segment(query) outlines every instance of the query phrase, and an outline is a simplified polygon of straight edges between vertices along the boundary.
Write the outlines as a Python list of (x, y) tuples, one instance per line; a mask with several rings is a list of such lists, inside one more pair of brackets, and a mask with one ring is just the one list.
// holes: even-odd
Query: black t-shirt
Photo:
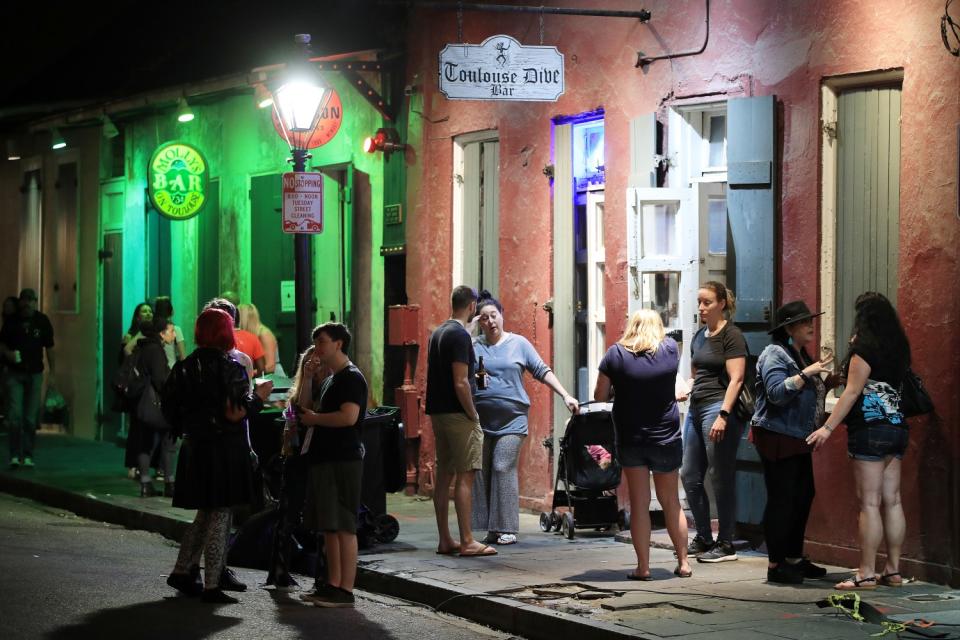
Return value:
[(28, 317), (16, 315), (7, 320), (0, 331), (0, 340), (11, 350), (20, 350), (21, 363), (8, 362), (11, 371), (23, 373), (42, 373), (44, 369), (43, 358), (43, 349), (54, 347), (54, 335), (52, 326), (47, 316), (38, 310)]
[(849, 356), (844, 368), (845, 374), (849, 367), (849, 357), (855, 354), (861, 357), (870, 367), (869, 377), (862, 392), (844, 420), (850, 430), (855, 430), (869, 424), (879, 424), (904, 425), (903, 416), (899, 409), (901, 388), (906, 367), (904, 363), (895, 362), (886, 354), (872, 350), (855, 343), (851, 345)]
[(711, 403), (723, 400), (729, 380), (726, 370), (726, 360), (747, 356), (747, 346), (741, 331), (729, 320), (717, 334), (706, 337), (706, 327), (701, 328), (694, 336), (691, 342), (691, 365), (697, 370), (690, 396), (695, 403)]
[(368, 390), (366, 380), (358, 368), (351, 363), (338, 372), (326, 378), (314, 392), (314, 404), (318, 413), (330, 413), (338, 411), (344, 403), (356, 403), (360, 408), (359, 415), (356, 423), (350, 427), (332, 427), (314, 426), (306, 456), (310, 463), (362, 460), (363, 456), (361, 433), (362, 423), (366, 413)]
[(431, 336), (429, 344), (426, 401), (426, 414), (463, 413), (464, 410), (456, 394), (453, 380), (452, 365), (456, 362), (468, 364), (468, 379), (473, 393), (475, 384), (475, 356), (471, 338), (469, 334), (457, 320), (449, 319), (438, 327)]
[(599, 365), (599, 370), (610, 378), (615, 390), (613, 410), (618, 445), (664, 445), (680, 439), (679, 414), (676, 399), (676, 376), (679, 364), (680, 354), (677, 343), (669, 337), (663, 341), (655, 352), (633, 353), (618, 343), (609, 348)]

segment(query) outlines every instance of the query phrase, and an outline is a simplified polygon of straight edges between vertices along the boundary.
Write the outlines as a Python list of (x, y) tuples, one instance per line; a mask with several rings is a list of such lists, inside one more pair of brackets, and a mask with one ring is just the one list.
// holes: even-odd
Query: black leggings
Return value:
[(805, 531), (815, 492), (812, 458), (812, 454), (806, 453), (773, 461), (762, 458), (767, 497), (763, 522), (769, 561), (776, 563), (784, 562), (788, 558), (803, 558), (803, 550)]

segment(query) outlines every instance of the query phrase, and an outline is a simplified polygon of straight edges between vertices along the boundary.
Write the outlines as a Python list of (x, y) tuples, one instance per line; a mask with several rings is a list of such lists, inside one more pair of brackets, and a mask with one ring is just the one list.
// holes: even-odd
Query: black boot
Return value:
[(219, 589), (226, 591), (242, 592), (247, 590), (247, 585), (241, 582), (230, 568), (224, 567), (219, 580)]
[(168, 577), (166, 581), (168, 585), (176, 589), (186, 596), (194, 597), (200, 595), (203, 591), (203, 585), (195, 580), (195, 576), (190, 573), (186, 574), (171, 573)]
[(175, 489), (175, 483), (171, 481), (164, 484), (163, 495), (165, 497), (170, 498), (174, 497)]
[(140, 486), (140, 498), (153, 497), (159, 495), (156, 489), (151, 482), (142, 482)]

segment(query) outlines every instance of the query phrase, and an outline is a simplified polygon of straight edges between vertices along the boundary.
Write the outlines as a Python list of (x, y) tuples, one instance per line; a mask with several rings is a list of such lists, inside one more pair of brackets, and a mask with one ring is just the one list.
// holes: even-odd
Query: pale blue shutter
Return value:
[[(727, 131), (728, 187), (727, 201), (730, 237), (728, 244), (728, 286), (735, 292), (737, 299), (736, 323), (744, 333), (752, 355), (747, 367), (755, 367), (756, 357), (769, 341), (768, 331), (776, 292), (775, 227), (777, 170), (775, 97), (771, 96), (729, 99), (727, 109), (728, 127)], [(761, 523), (766, 496), (759, 460), (754, 449), (744, 438), (738, 452), (737, 495), (737, 522)]]

